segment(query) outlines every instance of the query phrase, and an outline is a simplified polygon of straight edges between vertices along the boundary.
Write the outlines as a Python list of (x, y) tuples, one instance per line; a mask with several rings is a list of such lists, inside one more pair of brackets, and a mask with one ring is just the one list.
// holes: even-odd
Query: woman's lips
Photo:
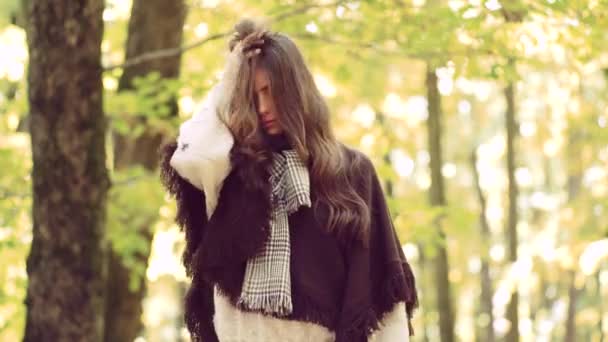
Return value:
[(271, 120), (267, 121), (263, 121), (263, 125), (268, 126), (272, 124), (272, 122), (273, 124), (275, 120)]

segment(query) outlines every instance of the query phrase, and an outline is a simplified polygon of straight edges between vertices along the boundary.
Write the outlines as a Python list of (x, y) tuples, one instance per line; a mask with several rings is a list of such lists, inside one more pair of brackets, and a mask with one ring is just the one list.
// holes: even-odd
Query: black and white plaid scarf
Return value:
[(274, 313), (282, 316), (289, 315), (292, 311), (290, 265), (290, 241), (288, 219), (288, 215), (298, 210), (300, 206), (311, 206), (310, 193), (310, 183), (308, 169), (301, 160), (295, 150), (291, 149), (273, 153), (273, 162), (270, 170), (271, 196), (272, 209), (270, 225), (270, 236), (263, 249), (259, 254), (248, 260), (238, 305), (253, 310), (259, 310), (269, 313)]

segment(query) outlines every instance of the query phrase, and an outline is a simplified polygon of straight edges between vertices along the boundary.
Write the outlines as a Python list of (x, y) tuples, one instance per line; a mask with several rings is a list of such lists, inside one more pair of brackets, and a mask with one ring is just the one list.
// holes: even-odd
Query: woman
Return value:
[(361, 341), (404, 342), (413, 334), (410, 322), (413, 311), (418, 305), (414, 277), (397, 238), (378, 178), (371, 162), (364, 154), (337, 141), (330, 126), (328, 109), (297, 47), (287, 35), (268, 31), (252, 21), (244, 20), (236, 25), (224, 77), (208, 96), (201, 111), (181, 127), (178, 139), (163, 150), (162, 177), (165, 187), (177, 199), (178, 209), (176, 221), (185, 232), (186, 246), (182, 259), (192, 282), (185, 299), (186, 324), (194, 341), (248, 342), (319, 341), (357, 342)]

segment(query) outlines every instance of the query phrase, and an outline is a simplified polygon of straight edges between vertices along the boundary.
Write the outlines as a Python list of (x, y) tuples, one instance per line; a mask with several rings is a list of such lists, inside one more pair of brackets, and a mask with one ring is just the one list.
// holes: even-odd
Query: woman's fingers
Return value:
[(263, 39), (260, 39), (248, 42), (247, 43), (243, 45), (242, 50), (244, 52), (254, 49), (263, 47), (264, 41)]
[(240, 54), (244, 57), (248, 59), (256, 56), (260, 54), (265, 41), (262, 37), (266, 34), (266, 31), (257, 31), (250, 34), (237, 43), (234, 50), (235, 52)]
[(250, 43), (249, 45), (263, 45), (264, 43), (264, 39), (256, 39), (256, 40)]
[[(263, 37), (265, 33), (264, 31), (258, 31), (252, 33), (243, 39), (242, 44), (242, 49), (243, 53), (248, 54), (249, 50), (251, 50), (255, 51), (259, 48), (260, 48), (264, 45), (264, 41)], [(256, 54), (258, 53), (253, 53)]]
[(250, 34), (242, 40), (247, 44), (244, 45), (248, 45), (260, 40), (263, 41), (262, 37), (266, 34), (266, 31), (257, 31)]
[(249, 50), (245, 53), (246, 58), (251, 58), (261, 53), (261, 49), (260, 48), (257, 48)]

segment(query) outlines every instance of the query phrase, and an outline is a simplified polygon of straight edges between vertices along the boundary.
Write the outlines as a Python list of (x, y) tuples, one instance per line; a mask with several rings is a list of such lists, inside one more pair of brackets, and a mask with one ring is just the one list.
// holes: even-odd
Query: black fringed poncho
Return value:
[[(342, 241), (326, 231), (324, 224), (327, 220), (326, 210), (320, 210), (316, 217), (311, 208), (303, 207), (289, 217), (291, 252), (291, 272), (293, 313), (284, 319), (312, 322), (323, 326), (334, 332), (337, 342), (363, 342), (378, 328), (383, 317), (399, 302), (405, 302), (408, 322), (418, 304), (414, 275), (406, 259), (393, 226), (380, 183), (372, 163), (363, 153), (342, 145), (344, 152), (356, 170), (351, 181), (370, 208), (371, 222), (367, 241)], [(177, 146), (173, 143), (165, 146), (162, 151), (161, 177), (164, 185), (177, 202), (177, 223), (185, 233), (186, 245), (182, 258), (186, 271), (192, 282), (185, 299), (185, 320), (193, 341), (218, 341), (213, 322), (214, 308), (213, 290), (214, 286), (234, 303), (239, 297), (247, 259), (255, 255), (268, 237), (270, 213), (270, 183), (261, 180), (268, 179), (266, 165), (253, 165), (232, 149), (230, 157), (232, 170), (223, 183), (217, 206), (210, 219), (206, 217), (204, 193), (179, 176), (168, 162)], [(410, 336), (414, 332), (409, 321)], [(311, 200), (315, 201), (314, 188)]]

